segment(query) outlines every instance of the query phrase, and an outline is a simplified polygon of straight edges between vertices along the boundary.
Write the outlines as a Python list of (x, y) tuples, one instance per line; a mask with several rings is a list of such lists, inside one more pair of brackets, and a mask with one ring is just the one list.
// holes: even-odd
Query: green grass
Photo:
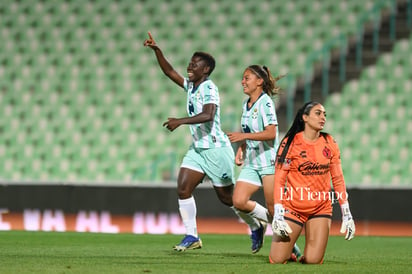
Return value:
[[(296, 263), (290, 263), (286, 265), (269, 265), (268, 260), (270, 245), (270, 236), (266, 240), (265, 245), (259, 253), (252, 255), (250, 251), (250, 243), (247, 235), (201, 235), (204, 247), (198, 250), (192, 250), (180, 253), (172, 250), (172, 245), (180, 241), (181, 236), (173, 235), (96, 234), (90, 233), (25, 232), (14, 231), (10, 232), (0, 232), (0, 273), (410, 273), (412, 253), (412, 238), (400, 237), (357, 237), (348, 243), (341, 237), (330, 237), (324, 265), (303, 265)], [(303, 237), (298, 243), (303, 248)]]

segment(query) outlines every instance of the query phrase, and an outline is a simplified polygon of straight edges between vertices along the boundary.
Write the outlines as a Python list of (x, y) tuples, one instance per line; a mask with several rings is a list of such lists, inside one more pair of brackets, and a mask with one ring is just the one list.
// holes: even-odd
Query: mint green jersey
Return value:
[[(254, 133), (263, 131), (266, 126), (271, 125), (278, 125), (274, 103), (270, 97), (266, 93), (262, 93), (261, 95), (251, 108), (248, 108), (248, 99), (243, 102), (243, 111), (241, 119), (242, 132), (247, 133)], [(263, 141), (246, 140), (246, 152), (244, 166), (248, 165), (255, 169), (258, 169), (274, 165), (276, 157), (276, 152), (279, 145), (279, 137), (278, 127), (276, 127), (276, 136), (275, 140)]]
[(187, 79), (184, 79), (184, 89), (187, 93), (187, 112), (190, 118), (202, 112), (204, 104), (216, 104), (216, 112), (213, 120), (205, 123), (193, 124), (189, 125), (193, 141), (194, 148), (207, 148), (226, 147), (231, 146), (230, 142), (226, 134), (221, 130), (220, 113), (220, 100), (217, 86), (212, 81), (208, 79), (201, 83), (198, 87), (194, 87), (194, 84)]

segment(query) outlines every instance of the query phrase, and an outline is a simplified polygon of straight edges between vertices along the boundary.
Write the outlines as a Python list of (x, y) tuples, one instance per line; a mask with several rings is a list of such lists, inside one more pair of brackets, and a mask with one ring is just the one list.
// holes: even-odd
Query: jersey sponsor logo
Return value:
[(298, 171), (301, 172), (302, 175), (321, 175), (325, 174), (329, 172), (329, 163), (325, 164), (315, 163), (310, 161), (306, 161), (298, 166)]
[(332, 158), (331, 157), (331, 150), (327, 147), (325, 146), (322, 152), (324, 157), (328, 159)]

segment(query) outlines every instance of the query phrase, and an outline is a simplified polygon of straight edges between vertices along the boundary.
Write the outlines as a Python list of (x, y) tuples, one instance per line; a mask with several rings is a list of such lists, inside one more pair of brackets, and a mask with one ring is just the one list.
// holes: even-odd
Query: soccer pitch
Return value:
[[(272, 265), (268, 263), (268, 259), (271, 237), (266, 237), (264, 246), (259, 253), (252, 255), (250, 251), (250, 241), (247, 235), (200, 235), (204, 245), (202, 249), (177, 252), (172, 250), (172, 246), (181, 240), (181, 235), (154, 235), (83, 233), (33, 232), (11, 231), (9, 232), (0, 232), (0, 273), (410, 273), (411, 269), (412, 247), (412, 237), (356, 237), (350, 242), (345, 241), (342, 236), (331, 236), (323, 265), (303, 265), (296, 263), (291, 263), (284, 265)], [(305, 243), (302, 237), (298, 242), (302, 250)]]

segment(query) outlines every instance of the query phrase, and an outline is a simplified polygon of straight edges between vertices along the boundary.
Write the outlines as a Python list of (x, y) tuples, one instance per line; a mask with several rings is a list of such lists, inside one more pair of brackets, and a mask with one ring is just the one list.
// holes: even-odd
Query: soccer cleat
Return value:
[(190, 249), (198, 249), (202, 247), (202, 242), (200, 238), (192, 236), (193, 235), (185, 235), (185, 236), (179, 244), (175, 246), (174, 247), (173, 249), (177, 251), (184, 251)]
[(261, 248), (263, 246), (264, 238), (266, 232), (267, 224), (263, 222), (260, 222), (260, 227), (256, 230), (252, 231), (251, 233), (252, 247), (251, 245), (252, 252), (253, 254), (258, 252)]
[(295, 254), (293, 253), (291, 253), (291, 256), (288, 260), (288, 262), (297, 262), (298, 260)]
[(302, 256), (301, 253), (301, 252), (298, 246), (297, 245), (296, 243), (293, 248), (291, 256), (289, 260), (291, 262), (298, 262), (299, 258)]

